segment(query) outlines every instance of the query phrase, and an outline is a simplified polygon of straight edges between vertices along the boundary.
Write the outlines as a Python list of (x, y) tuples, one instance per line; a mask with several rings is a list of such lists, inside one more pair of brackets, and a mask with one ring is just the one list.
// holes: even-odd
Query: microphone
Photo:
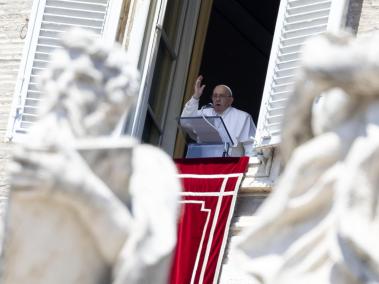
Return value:
[(201, 109), (214, 108), (213, 103), (209, 103), (203, 106), (202, 107)]

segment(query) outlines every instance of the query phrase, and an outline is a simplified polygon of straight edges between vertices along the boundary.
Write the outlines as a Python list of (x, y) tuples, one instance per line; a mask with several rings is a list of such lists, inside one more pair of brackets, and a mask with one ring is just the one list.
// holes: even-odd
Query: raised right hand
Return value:
[(193, 96), (195, 99), (199, 99), (201, 96), (205, 87), (205, 85), (201, 85), (203, 78), (203, 77), (201, 74), (197, 79), (195, 83), (194, 89), (194, 93)]

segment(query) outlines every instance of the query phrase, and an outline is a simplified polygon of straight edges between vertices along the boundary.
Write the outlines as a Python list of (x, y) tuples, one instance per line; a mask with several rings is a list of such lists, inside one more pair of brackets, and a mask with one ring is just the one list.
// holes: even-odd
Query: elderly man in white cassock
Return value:
[(203, 108), (199, 109), (199, 100), (205, 87), (202, 83), (203, 78), (200, 74), (196, 81), (194, 89), (194, 93), (190, 100), (185, 105), (181, 115), (182, 117), (195, 116), (221, 116), (230, 135), (233, 141), (233, 145), (237, 145), (239, 143), (245, 144), (244, 146), (246, 155), (251, 152), (251, 142), (254, 138), (256, 130), (256, 127), (250, 114), (235, 108), (231, 106), (234, 99), (231, 89), (225, 85), (218, 85), (213, 89), (212, 98), (213, 108)]

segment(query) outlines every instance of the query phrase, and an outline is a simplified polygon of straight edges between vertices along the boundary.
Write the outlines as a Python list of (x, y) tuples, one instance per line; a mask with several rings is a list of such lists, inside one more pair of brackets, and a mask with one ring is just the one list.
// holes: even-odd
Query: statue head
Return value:
[(47, 69), (41, 76), (41, 86), (44, 96), (44, 103), (41, 107), (40, 119), (53, 114), (59, 119), (66, 119), (75, 137), (91, 137), (102, 136), (111, 134), (119, 122), (123, 114), (127, 112), (135, 102), (139, 88), (139, 74), (135, 66), (131, 64), (125, 51), (118, 45), (107, 45), (96, 35), (86, 31), (75, 29), (67, 33), (62, 40), (63, 49), (58, 49), (52, 54), (51, 61)]

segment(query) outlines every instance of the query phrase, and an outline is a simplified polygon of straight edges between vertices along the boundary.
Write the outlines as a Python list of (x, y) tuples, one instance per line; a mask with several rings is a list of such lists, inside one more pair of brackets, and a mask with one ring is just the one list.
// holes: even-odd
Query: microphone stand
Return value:
[(219, 130), (210, 122), (209, 121), (205, 116), (204, 113), (204, 109), (209, 108), (213, 108), (213, 104), (212, 103), (208, 103), (208, 104), (201, 107), (201, 115), (205, 122), (208, 124), (217, 131)]

